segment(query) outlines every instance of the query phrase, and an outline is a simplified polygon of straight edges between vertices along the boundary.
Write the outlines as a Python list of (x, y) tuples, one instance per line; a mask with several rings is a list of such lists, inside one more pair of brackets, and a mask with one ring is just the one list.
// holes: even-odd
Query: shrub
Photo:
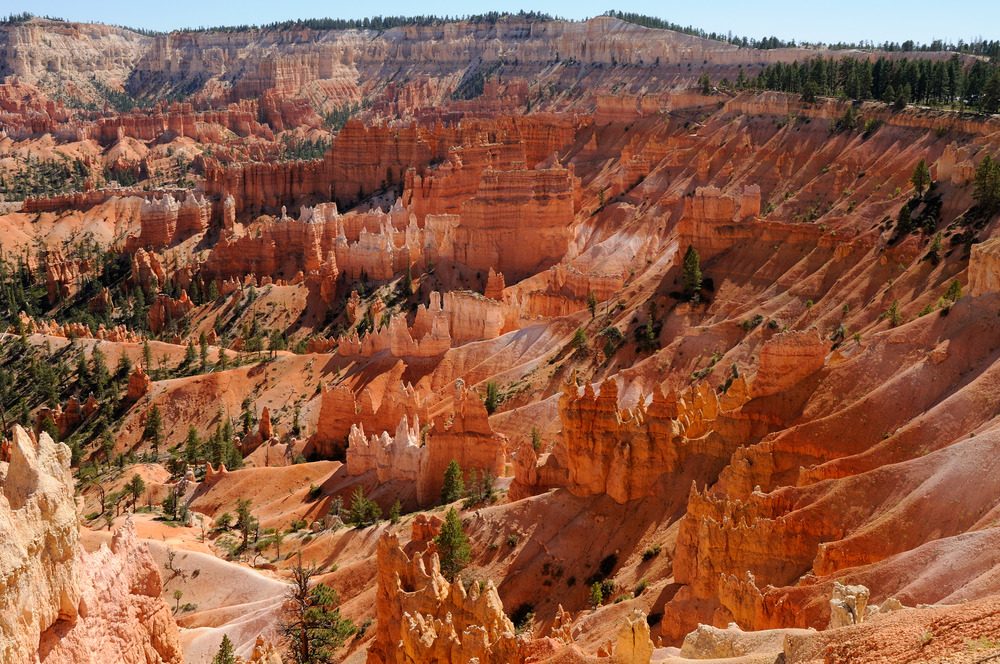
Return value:
[(661, 545), (655, 545), (648, 548), (643, 552), (642, 561), (648, 561), (657, 556), (661, 551)]
[(578, 350), (584, 350), (587, 348), (589, 341), (585, 331), (581, 328), (577, 328), (571, 342), (573, 347)]
[(637, 585), (634, 592), (634, 596), (637, 597), (643, 593), (648, 586), (648, 582), (646, 579), (642, 579)]
[(590, 588), (590, 594), (589, 598), (590, 604), (593, 608), (599, 607), (603, 602), (604, 598), (601, 583), (599, 582), (594, 582)]

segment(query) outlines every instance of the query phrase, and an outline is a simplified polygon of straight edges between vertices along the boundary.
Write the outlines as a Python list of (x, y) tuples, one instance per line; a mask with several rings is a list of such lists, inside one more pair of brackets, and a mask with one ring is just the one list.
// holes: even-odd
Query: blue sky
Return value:
[(782, 0), (753, 2), (745, 0), (654, 2), (647, 0), (573, 0), (535, 0), (531, 3), (514, 0), (498, 0), (485, 4), (447, 0), (342, 4), (297, 0), (245, 0), (239, 3), (184, 0), (143, 2), (134, 0), (4, 0), (0, 5), (0, 14), (29, 11), (37, 15), (50, 15), (76, 21), (94, 21), (163, 30), (213, 25), (258, 24), (290, 19), (323, 17), (354, 18), (376, 15), (422, 14), (457, 15), (490, 11), (537, 10), (573, 19), (598, 15), (611, 8), (657, 16), (679, 24), (758, 38), (773, 35), (783, 39), (829, 42), (871, 40), (876, 41), (912, 39), (927, 43), (937, 38), (953, 41), (978, 38), (1000, 39), (1000, 1), (976, 0), (957, 3), (921, 0), (886, 2), (850, 0), (823, 3), (807, 0)]

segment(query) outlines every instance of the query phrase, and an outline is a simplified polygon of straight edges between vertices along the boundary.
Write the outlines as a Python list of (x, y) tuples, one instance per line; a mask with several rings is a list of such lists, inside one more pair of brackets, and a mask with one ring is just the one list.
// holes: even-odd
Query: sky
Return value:
[(167, 31), (187, 27), (268, 23), (301, 18), (362, 18), (375, 15), (460, 15), (493, 11), (535, 10), (574, 20), (600, 15), (611, 8), (658, 17), (682, 25), (755, 38), (768, 36), (812, 42), (903, 41), (909, 38), (925, 44), (937, 39), (953, 42), (983, 38), (990, 40), (1000, 39), (1000, 2), (993, 0), (969, 0), (960, 3), (920, 0), (886, 2), (878, 0), (844, 0), (822, 3), (811, 0), (730, 0), (671, 2), (643, 0), (541, 0), (493, 0), (484, 4), (455, 0), (385, 0), (379, 3), (323, 3), (300, 0), (244, 0), (240, 2), (215, 2), (203, 0), (173, 0), (148, 3), (130, 0), (1, 0), (0, 15), (28, 11), (36, 15), (47, 15), (73, 21), (96, 22)]

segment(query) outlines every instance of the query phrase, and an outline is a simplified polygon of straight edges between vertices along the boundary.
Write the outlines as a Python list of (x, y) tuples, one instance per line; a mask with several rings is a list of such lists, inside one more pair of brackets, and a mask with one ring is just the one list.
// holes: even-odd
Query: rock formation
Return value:
[(477, 659), (480, 663), (509, 664), (523, 662), (522, 645), (514, 634), (514, 627), (505, 613), (495, 587), (489, 580), (482, 587), (475, 582), (467, 593), (459, 578), (450, 584), (441, 574), (438, 554), (432, 549), (409, 558), (401, 549), (395, 536), (386, 533), (379, 542), (377, 558), (376, 637), (368, 652), (368, 664), (387, 664), (413, 662), (440, 664)]
[(130, 374), (126, 396), (126, 399), (133, 402), (138, 400), (146, 394), (149, 390), (152, 382), (148, 374), (146, 374), (141, 365), (136, 365), (132, 373)]
[(70, 450), (64, 445), (55, 443), (44, 432), (35, 443), (19, 425), (14, 427), (9, 463), (0, 463), (0, 530), (6, 534), (0, 543), (0, 570), (5, 581), (4, 590), (0, 595), (0, 659), (11, 664), (25, 664), (36, 659), (41, 636), (58, 622), (74, 623), (80, 619), (83, 595), (78, 555), (79, 527), (73, 496), (73, 480), (69, 470)]
[(741, 380), (733, 381), (723, 406), (714, 390), (699, 388), (680, 396), (655, 389), (649, 405), (643, 397), (634, 409), (619, 410), (617, 382), (610, 379), (603, 382), (598, 395), (588, 383), (581, 394), (573, 379), (564, 384), (559, 403), (560, 420), (563, 426), (563, 439), (551, 454), (533, 464), (520, 457), (535, 457), (531, 450), (523, 446), (519, 449), (512, 495), (518, 497), (544, 490), (539, 484), (546, 476), (558, 481), (557, 467), (566, 468), (566, 488), (579, 497), (606, 494), (620, 503), (657, 493), (659, 481), (677, 470), (689, 456), (706, 455), (724, 463), (734, 449), (734, 442), (713, 431), (713, 421), (724, 414), (723, 407), (732, 411), (748, 399), (746, 384)]
[(474, 470), (478, 473), (489, 472), (496, 478), (504, 473), (506, 454), (506, 438), (494, 432), (490, 426), (485, 408), (479, 396), (467, 390), (460, 379), (455, 386), (452, 412), (441, 416), (425, 432), (420, 428), (419, 419), (414, 417), (412, 429), (406, 415), (402, 416), (393, 438), (386, 432), (366, 438), (363, 425), (353, 425), (348, 437), (347, 470), (352, 475), (360, 475), (374, 469), (380, 482), (395, 480), (413, 483), (416, 487), (417, 503), (423, 506), (433, 505), (439, 500), (445, 471), (451, 460), (456, 460), (466, 473)]
[(4, 592), (0, 593), (0, 655), (5, 663), (18, 664), (39, 661), (49, 664), (89, 664), (144, 661), (153, 664), (179, 664), (183, 661), (176, 625), (165, 601), (161, 597), (161, 576), (145, 545), (139, 542), (129, 521), (115, 535), (111, 547), (87, 554), (79, 545), (80, 528), (73, 493), (69, 447), (54, 442), (44, 432), (35, 443), (22, 428), (15, 425), (9, 463), (0, 462), (0, 523), (7, 536), (0, 545), (0, 571), (6, 580)]

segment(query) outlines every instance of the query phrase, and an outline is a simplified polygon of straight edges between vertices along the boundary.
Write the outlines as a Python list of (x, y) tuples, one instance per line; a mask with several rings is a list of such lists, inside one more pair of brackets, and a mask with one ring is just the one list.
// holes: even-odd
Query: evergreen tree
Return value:
[(400, 501), (396, 500), (390, 509), (389, 515), (389, 519), (390, 523), (394, 525), (399, 523), (401, 516), (401, 512), (402, 506)]
[(700, 267), (700, 258), (696, 249), (690, 244), (683, 259), (683, 272), (684, 294), (689, 300), (697, 302), (700, 298), (700, 291), (702, 284), (702, 275)]
[(918, 197), (922, 195), (924, 190), (930, 185), (930, 175), (926, 160), (922, 158), (918, 163), (911, 174), (910, 181), (913, 185)]
[(488, 414), (493, 414), (501, 401), (499, 387), (496, 381), (489, 380), (486, 385), (486, 395), (484, 399), (484, 406)]
[(990, 156), (986, 154), (975, 171), (973, 199), (989, 211), (995, 211), (1000, 209), (1000, 161), (993, 160)]
[(131, 362), (123, 346), (117, 367), (115, 373), (115, 378), (121, 380), (127, 378), (132, 368)]
[(362, 488), (359, 485), (352, 496), (352, 501), (349, 513), (349, 522), (357, 528), (362, 528), (377, 523), (382, 515), (382, 510), (376, 502), (365, 498)]
[(196, 464), (201, 455), (201, 441), (197, 431), (194, 425), (190, 425), (185, 445), (185, 457), (188, 464)]
[(457, 460), (453, 459), (449, 464), (445, 472), (441, 494), (442, 504), (449, 504), (460, 498), (464, 495), (465, 489), (463, 475), (461, 468)]
[(598, 304), (595, 292), (591, 290), (588, 295), (587, 300), (587, 305), (593, 318), (596, 318), (596, 312)]
[(91, 360), (92, 368), (93, 384), (99, 397), (103, 396), (107, 387), (110, 377), (107, 367), (104, 354), (99, 347), (95, 346), (92, 352)]
[(900, 210), (897, 219), (897, 235), (900, 236), (907, 234), (912, 230), (912, 222), (910, 212), (909, 204), (904, 204)]
[(413, 288), (412, 271), (410, 266), (408, 265), (404, 278), (403, 283), (403, 295), (407, 298), (411, 298), (414, 292)]
[(208, 357), (209, 353), (207, 336), (203, 330), (199, 336), (199, 354), (201, 365), (201, 371), (206, 371), (208, 364)]
[(250, 499), (238, 499), (236, 509), (236, 527), (240, 531), (242, 539), (241, 550), (246, 551), (249, 544), (250, 533), (254, 531), (258, 524), (258, 520), (252, 516), (251, 510), (252, 502)]
[(143, 360), (144, 370), (148, 373), (150, 373), (152, 369), (152, 358), (151, 347), (147, 338), (143, 343)]
[(132, 511), (134, 512), (136, 508), (136, 503), (139, 498), (145, 492), (146, 486), (144, 481), (140, 475), (137, 472), (124, 487), (126, 492), (131, 495), (132, 501)]
[(316, 567), (303, 567), (300, 554), (297, 566), (292, 568), (292, 585), (288, 592), (285, 612), (279, 628), (289, 643), (289, 656), (294, 664), (326, 664), (335, 661), (335, 652), (356, 630), (351, 620), (341, 618), (338, 606), (339, 598), (336, 590), (322, 583), (313, 584), (311, 580), (319, 571)]
[(143, 439), (151, 442), (154, 452), (157, 450), (162, 442), (162, 417), (158, 407), (155, 403), (147, 414), (143, 435)]
[(194, 363), (197, 357), (197, 352), (193, 340), (190, 340), (186, 348), (183, 364), (186, 367), (191, 367)]
[(997, 113), (1000, 108), (1000, 68), (996, 68), (992, 75), (987, 81), (983, 88), (980, 101), (982, 110), (987, 113)]
[(437, 545), (442, 574), (449, 580), (454, 580), (469, 562), (471, 552), (468, 538), (465, 534), (456, 510), (452, 507), (448, 510), (445, 521), (438, 536), (433, 540)]
[(212, 664), (236, 664), (235, 655), (232, 643), (227, 635), (224, 635), (218, 651), (212, 659)]
[(953, 303), (958, 301), (962, 296), (962, 290), (961, 283), (957, 280), (953, 280), (950, 285), (943, 298)]

